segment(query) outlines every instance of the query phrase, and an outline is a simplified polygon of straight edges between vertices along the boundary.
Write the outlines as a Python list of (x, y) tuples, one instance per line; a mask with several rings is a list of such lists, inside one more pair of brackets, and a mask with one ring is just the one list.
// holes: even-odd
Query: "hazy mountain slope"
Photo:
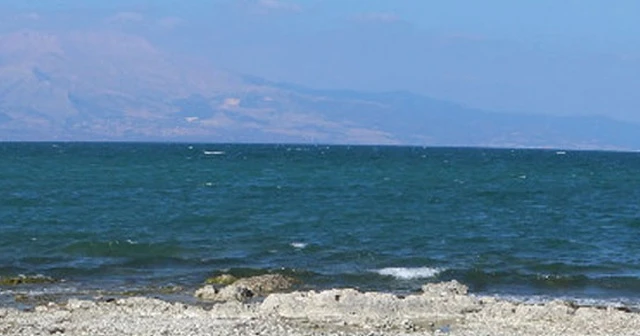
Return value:
[(164, 117), (172, 112), (171, 105), (167, 103), (171, 98), (222, 89), (237, 89), (233, 81), (207, 69), (194, 69), (167, 58), (145, 41), (134, 36), (105, 32), (54, 34), (30, 31), (21, 31), (0, 37), (0, 111), (13, 120), (3, 122), (4, 128), (20, 128), (28, 132), (34, 127), (51, 129), (51, 134), (65, 137), (65, 132), (72, 137), (76, 128), (82, 128), (85, 133), (88, 127), (103, 128), (107, 119), (123, 121), (133, 119), (154, 121)]
[[(294, 92), (306, 98), (297, 102), (301, 108), (311, 111), (318, 111), (330, 118), (360, 125), (366, 128), (384, 130), (403, 143), (417, 144), (477, 146), (592, 148), (613, 148), (640, 149), (640, 125), (622, 122), (599, 116), (565, 116), (531, 115), (500, 113), (470, 108), (450, 102), (430, 98), (406, 92), (369, 93), (350, 91), (313, 90), (289, 84), (271, 83), (259, 78), (245, 77), (247, 82), (275, 87)], [(307, 99), (314, 96), (314, 100)]]
[(180, 56), (170, 56), (139, 36), (108, 31), (64, 32), (24, 31), (0, 35), (0, 140), (128, 140), (203, 141), (360, 143), (393, 144), (608, 148), (640, 148), (640, 126), (622, 123), (603, 118), (577, 117), (570, 118), (492, 113), (404, 92), (374, 93), (313, 90), (220, 71), (206, 62)]

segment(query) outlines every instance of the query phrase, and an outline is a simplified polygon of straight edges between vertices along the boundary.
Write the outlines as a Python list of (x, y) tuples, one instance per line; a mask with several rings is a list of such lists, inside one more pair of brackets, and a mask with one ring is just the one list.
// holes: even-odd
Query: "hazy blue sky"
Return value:
[(153, 0), (70, 1), (0, 0), (0, 9), (14, 18), (0, 24), (2, 30), (22, 28), (50, 29), (107, 28), (143, 35), (154, 43), (173, 52), (202, 56), (220, 67), (273, 80), (290, 82), (320, 88), (342, 88), (366, 90), (408, 90), (481, 108), (504, 111), (558, 114), (599, 114), (640, 123), (640, 19), (640, 1), (556, 0), (519, 1), (507, 0), (455, 0), (439, 1), (417, 0), (246, 0), (190, 1)]

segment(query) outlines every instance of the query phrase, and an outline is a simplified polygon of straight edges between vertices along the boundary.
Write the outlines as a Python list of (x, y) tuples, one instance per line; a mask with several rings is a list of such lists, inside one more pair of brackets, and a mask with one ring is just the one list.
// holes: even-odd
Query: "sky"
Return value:
[(74, 0), (0, 0), (0, 11), (14, 18), (0, 23), (0, 31), (22, 28), (45, 29), (114, 29), (141, 35), (168, 51), (193, 55), (208, 60), (217, 67), (237, 72), (320, 89), (349, 89), (371, 91), (405, 90), (478, 108), (513, 113), (533, 113), (557, 115), (605, 115), (616, 119), (640, 123), (640, 19), (640, 1), (548, 0), (526, 1), (498, 0), (453, 0), (441, 1), (419, 0), (243, 0), (180, 1), (176, 0), (116, 0), (106, 1)]

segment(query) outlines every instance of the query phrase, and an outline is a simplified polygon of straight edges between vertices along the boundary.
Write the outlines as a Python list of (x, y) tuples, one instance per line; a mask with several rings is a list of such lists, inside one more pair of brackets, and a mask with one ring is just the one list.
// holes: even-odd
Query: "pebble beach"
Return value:
[[(197, 305), (166, 301), (148, 297), (114, 298), (98, 298), (94, 300), (71, 299), (58, 303), (44, 303), (29, 309), (0, 308), (0, 335), (9, 335), (262, 335), (640, 335), (640, 314), (629, 309), (610, 306), (580, 306), (571, 302), (558, 300), (537, 304), (513, 302), (492, 297), (467, 294), (467, 287), (455, 281), (423, 285), (421, 292), (406, 296), (377, 292), (363, 292), (349, 288), (318, 291), (299, 291), (275, 293), (245, 301), (241, 295), (222, 301), (201, 300)], [(249, 288), (231, 287), (236, 293), (246, 293)]]

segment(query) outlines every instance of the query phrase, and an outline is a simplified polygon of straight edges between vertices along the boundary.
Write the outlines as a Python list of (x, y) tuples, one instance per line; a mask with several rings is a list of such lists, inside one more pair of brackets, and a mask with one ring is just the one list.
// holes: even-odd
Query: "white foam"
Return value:
[(222, 155), (226, 153), (223, 151), (208, 151), (206, 150), (202, 152), (206, 155)]
[(444, 270), (440, 268), (422, 267), (409, 268), (401, 267), (390, 267), (373, 271), (381, 275), (390, 276), (395, 278), (404, 280), (413, 279), (430, 278), (434, 277)]
[(295, 248), (300, 249), (304, 249), (308, 245), (307, 243), (299, 242), (292, 242), (290, 245)]

